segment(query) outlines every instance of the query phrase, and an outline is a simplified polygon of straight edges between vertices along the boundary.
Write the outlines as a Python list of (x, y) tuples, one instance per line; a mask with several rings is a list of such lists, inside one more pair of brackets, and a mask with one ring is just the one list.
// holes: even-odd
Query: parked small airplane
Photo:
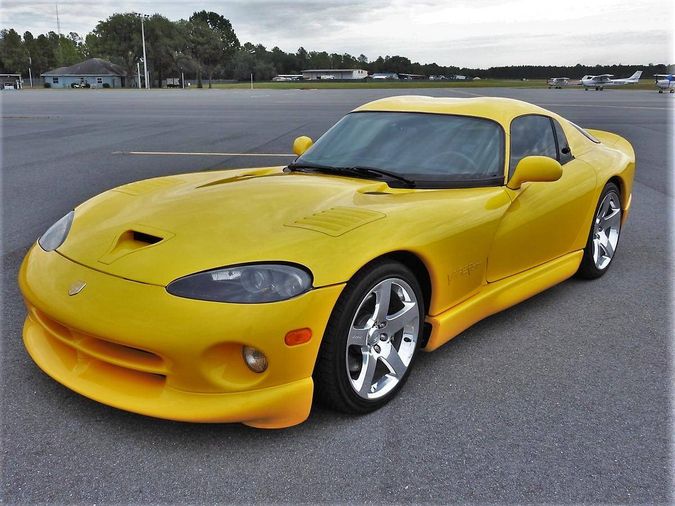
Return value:
[(587, 75), (581, 78), (581, 85), (584, 86), (586, 91), (590, 88), (594, 88), (598, 91), (602, 91), (606, 86), (616, 86), (630, 84), (637, 84), (642, 74), (642, 71), (638, 71), (628, 78), (612, 79), (613, 75), (609, 74), (597, 75), (598, 76)]
[(556, 78), (551, 78), (547, 80), (548, 88), (551, 89), (551, 88), (560, 89), (565, 86), (568, 86), (570, 83), (570, 78), (566, 77), (554, 77)]
[(425, 75), (416, 74), (398, 73), (399, 79), (406, 80), (417, 80), (426, 79)]
[(281, 75), (281, 74), (276, 76), (271, 80), (276, 82), (287, 81), (298, 81), (303, 80), (303, 75), (301, 74), (297, 74)]
[(669, 90), (670, 93), (675, 93), (675, 75), (671, 74), (654, 74), (655, 79), (655, 83), (659, 93), (663, 93), (665, 90)]

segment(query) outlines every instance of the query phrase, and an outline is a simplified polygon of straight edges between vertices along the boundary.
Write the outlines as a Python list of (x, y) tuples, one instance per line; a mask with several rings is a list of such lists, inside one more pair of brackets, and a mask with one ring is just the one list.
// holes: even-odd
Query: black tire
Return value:
[[(419, 350), (425, 314), (424, 301), (419, 283), (412, 271), (401, 263), (389, 260), (382, 260), (370, 264), (359, 272), (350, 280), (336, 303), (326, 328), (313, 374), (315, 385), (315, 399), (322, 404), (334, 410), (356, 414), (364, 414), (378, 409), (391, 400), (403, 386), (409, 375)], [(366, 399), (358, 394), (352, 384), (347, 371), (347, 338), (362, 301), (380, 283), (391, 278), (397, 278), (407, 283), (414, 293), (417, 303), (419, 321), (416, 339), (412, 356), (405, 372), (391, 391), (376, 399)]]
[[(621, 191), (616, 184), (609, 182), (604, 188), (600, 196), (596, 206), (587, 241), (580, 266), (577, 272), (578, 277), (586, 279), (597, 279), (606, 273), (611, 265), (616, 254), (616, 248), (614, 248), (614, 252), (609, 262), (606, 266), (599, 268), (593, 258), (593, 247), (594, 235), (596, 231), (596, 220), (601, 205), (603, 201), (610, 193), (614, 193), (620, 202)], [(620, 226), (617, 241), (620, 241)]]

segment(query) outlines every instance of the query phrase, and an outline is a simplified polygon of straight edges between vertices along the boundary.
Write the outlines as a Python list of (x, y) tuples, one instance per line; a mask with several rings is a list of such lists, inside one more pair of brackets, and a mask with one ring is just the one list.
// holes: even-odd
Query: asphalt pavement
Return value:
[[(352, 90), (159, 90), (45, 90), (2, 93), (2, 329), (0, 356), (2, 395), (1, 501), (7, 503), (434, 502), (672, 503), (672, 318), (670, 302), (672, 275), (670, 220), (673, 201), (673, 162), (669, 157), (675, 96), (648, 91), (496, 89)], [(33, 364), (22, 346), (21, 330), (25, 312), (15, 278), (25, 251), (46, 228), (80, 202), (111, 187), (143, 178), (201, 170), (285, 164), (291, 157), (128, 154), (134, 152), (288, 154), (293, 139), (300, 134), (317, 138), (346, 112), (367, 101), (397, 93), (465, 97), (477, 95), (509, 96), (539, 104), (585, 127), (610, 130), (628, 138), (636, 149), (638, 163), (632, 211), (610, 272), (595, 282), (571, 279), (515, 307), (480, 322), (434, 353), (421, 355), (402, 393), (383, 409), (366, 416), (348, 416), (315, 407), (307, 423), (286, 430), (264, 431), (237, 425), (205, 425), (167, 422), (124, 412), (90, 401), (52, 381)]]

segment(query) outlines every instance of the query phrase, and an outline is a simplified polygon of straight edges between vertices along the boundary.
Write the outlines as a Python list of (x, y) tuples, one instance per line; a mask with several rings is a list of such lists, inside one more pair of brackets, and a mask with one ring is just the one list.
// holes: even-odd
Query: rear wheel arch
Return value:
[(605, 184), (605, 186), (610, 183), (614, 183), (618, 187), (619, 191), (619, 196), (621, 200), (623, 209), (625, 210), (627, 203), (627, 197), (625, 187), (626, 189), (626, 183), (619, 175), (615, 175), (610, 178)]
[[(621, 193), (620, 182), (611, 177), (603, 188), (598, 199), (583, 255), (577, 273), (577, 277), (588, 279), (595, 279), (605, 274), (613, 261), (619, 241), (621, 230)], [(617, 196), (616, 201), (611, 195)]]

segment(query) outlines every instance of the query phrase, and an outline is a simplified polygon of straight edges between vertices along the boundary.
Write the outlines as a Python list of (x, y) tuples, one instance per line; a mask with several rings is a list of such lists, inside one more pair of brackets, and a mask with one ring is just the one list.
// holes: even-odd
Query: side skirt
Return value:
[(430, 316), (425, 320), (432, 325), (432, 332), (424, 351), (433, 351), (475, 323), (489, 316), (512, 306), (537, 294), (569, 278), (577, 272), (583, 256), (583, 251), (577, 251), (558, 258), (519, 274), (485, 285), (480, 292), (465, 301), (450, 309), (435, 316)]

